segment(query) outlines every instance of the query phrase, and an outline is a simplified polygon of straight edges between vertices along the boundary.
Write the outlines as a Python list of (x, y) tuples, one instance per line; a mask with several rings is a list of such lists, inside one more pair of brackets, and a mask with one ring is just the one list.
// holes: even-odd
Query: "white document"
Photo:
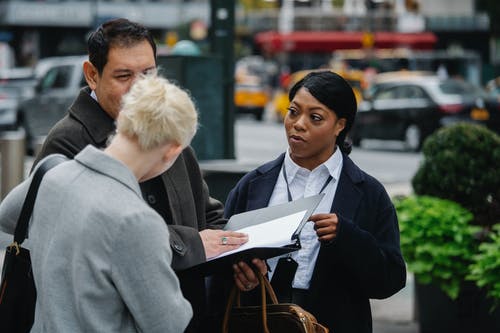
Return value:
[(262, 223), (242, 228), (234, 231), (242, 232), (247, 234), (249, 238), (248, 242), (236, 249), (222, 254), (209, 260), (215, 259), (248, 249), (259, 247), (280, 247), (292, 244), (295, 242), (290, 238), (296, 231), (303, 220), (308, 210), (302, 210), (302, 211), (278, 218)]
[(302, 228), (314, 211), (325, 194), (320, 194), (273, 206), (248, 211), (231, 216), (224, 229), (242, 232), (249, 235), (249, 241), (239, 248), (212, 258), (202, 263), (189, 267), (177, 273), (182, 274), (208, 276), (217, 272), (225, 271), (232, 272), (231, 265), (241, 261), (248, 262), (254, 258), (258, 258), (263, 260), (299, 250), (300, 246), (299, 236)]

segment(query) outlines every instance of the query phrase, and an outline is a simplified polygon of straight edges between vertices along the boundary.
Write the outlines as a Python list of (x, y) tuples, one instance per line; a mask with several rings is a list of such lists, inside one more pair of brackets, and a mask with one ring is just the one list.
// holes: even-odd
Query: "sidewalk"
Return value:
[(414, 301), (413, 297), (414, 293), (414, 282), (412, 273), (408, 275), (406, 287), (388, 299), (382, 300), (371, 300), (373, 323), (373, 333), (419, 333), (418, 325), (414, 320)]

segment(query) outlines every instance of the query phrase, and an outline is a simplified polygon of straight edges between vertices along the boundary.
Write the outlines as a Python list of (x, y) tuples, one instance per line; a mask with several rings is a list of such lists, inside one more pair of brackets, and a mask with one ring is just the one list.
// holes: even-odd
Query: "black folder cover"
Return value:
[(240, 261), (250, 262), (253, 258), (266, 259), (282, 255), (300, 249), (299, 235), (302, 228), (312, 214), (324, 195), (325, 194), (319, 194), (314, 196), (303, 198), (282, 204), (250, 211), (233, 215), (225, 226), (224, 230), (233, 230), (237, 231), (245, 227), (256, 225), (267, 222), (296, 213), (306, 210), (303, 218), (295, 232), (289, 236), (290, 242), (282, 246), (263, 246), (250, 248), (224, 256), (217, 257), (202, 263), (177, 272), (181, 274), (186, 273), (207, 276), (220, 271), (231, 269), (231, 265)]
[(300, 245), (298, 241), (296, 243), (281, 247), (261, 247), (251, 248), (212, 260), (205, 262), (178, 272), (178, 274), (192, 274), (196, 275), (207, 276), (229, 270), (232, 270), (232, 264), (242, 261), (247, 262), (251, 262), (251, 260), (255, 258), (264, 259), (275, 257), (300, 249)]

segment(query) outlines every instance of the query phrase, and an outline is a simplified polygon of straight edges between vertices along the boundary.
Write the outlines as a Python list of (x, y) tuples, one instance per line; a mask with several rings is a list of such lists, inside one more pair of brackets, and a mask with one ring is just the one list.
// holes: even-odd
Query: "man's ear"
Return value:
[(83, 64), (83, 72), (87, 83), (91, 89), (91, 90), (95, 90), (97, 85), (99, 72), (98, 74), (98, 72), (94, 65), (89, 61), (85, 61)]

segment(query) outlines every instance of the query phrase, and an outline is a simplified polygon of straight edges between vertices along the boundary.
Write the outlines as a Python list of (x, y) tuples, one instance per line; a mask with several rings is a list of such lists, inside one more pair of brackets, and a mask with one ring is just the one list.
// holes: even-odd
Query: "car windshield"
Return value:
[(459, 80), (447, 80), (439, 83), (439, 89), (442, 94), (447, 95), (453, 95), (472, 96), (485, 95), (485, 92), (479, 87), (473, 85), (467, 82)]

